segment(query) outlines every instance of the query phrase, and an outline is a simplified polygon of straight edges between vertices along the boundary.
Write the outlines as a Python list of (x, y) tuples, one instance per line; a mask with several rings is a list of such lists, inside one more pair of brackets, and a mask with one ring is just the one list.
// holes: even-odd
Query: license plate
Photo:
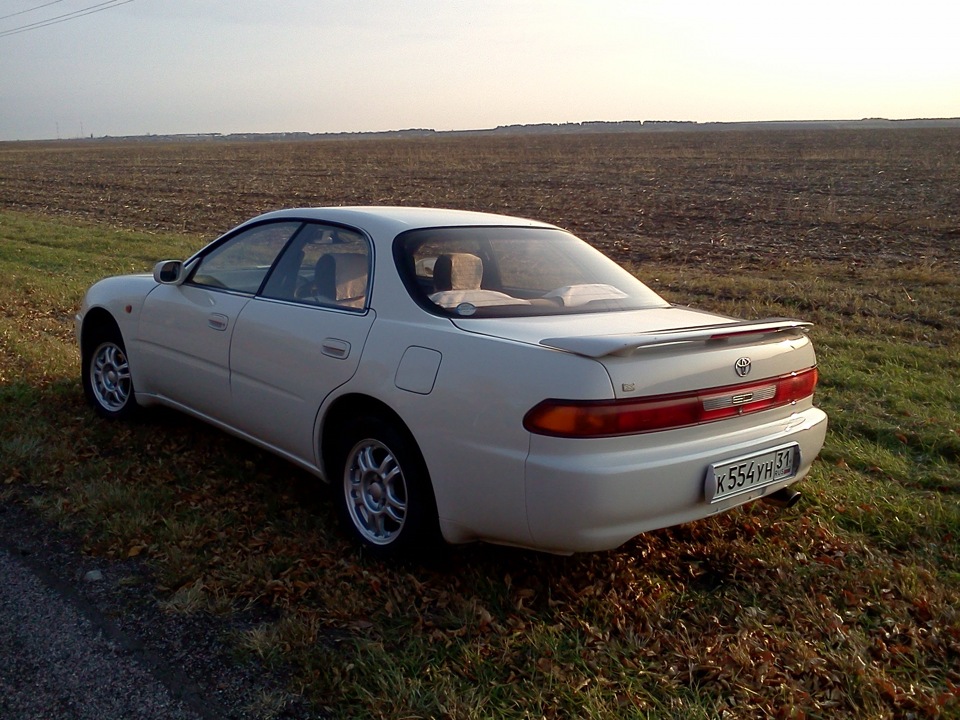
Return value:
[(715, 464), (708, 467), (705, 480), (705, 496), (708, 503), (714, 503), (770, 485), (795, 476), (800, 464), (800, 453), (798, 445), (791, 444), (785, 446)]

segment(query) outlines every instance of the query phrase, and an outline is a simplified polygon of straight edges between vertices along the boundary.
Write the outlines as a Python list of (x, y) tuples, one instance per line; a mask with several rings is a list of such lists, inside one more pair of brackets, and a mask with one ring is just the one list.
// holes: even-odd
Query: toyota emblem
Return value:
[(750, 358), (746, 357), (741, 357), (736, 361), (735, 366), (736, 374), (740, 377), (745, 377), (750, 373), (752, 365)]

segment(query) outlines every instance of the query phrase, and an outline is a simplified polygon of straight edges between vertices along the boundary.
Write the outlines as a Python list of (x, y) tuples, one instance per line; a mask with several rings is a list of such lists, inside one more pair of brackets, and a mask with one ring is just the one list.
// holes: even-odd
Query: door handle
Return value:
[(348, 357), (351, 347), (350, 343), (336, 338), (327, 338), (322, 341), (321, 350), (322, 354), (337, 359), (345, 359)]
[(225, 331), (227, 328), (229, 323), (229, 319), (226, 315), (215, 313), (208, 316), (208, 325), (215, 330), (220, 331)]

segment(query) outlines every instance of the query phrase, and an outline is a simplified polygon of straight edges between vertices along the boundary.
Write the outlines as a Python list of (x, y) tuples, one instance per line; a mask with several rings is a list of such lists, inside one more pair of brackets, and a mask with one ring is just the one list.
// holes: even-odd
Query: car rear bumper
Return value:
[[(616, 547), (642, 532), (687, 522), (714, 515), (785, 487), (805, 476), (824, 442), (828, 418), (820, 409), (811, 407), (758, 425), (758, 416), (674, 431), (615, 438), (574, 440), (534, 435), (526, 465), (526, 503), (530, 532), (536, 547), (559, 552), (596, 551)], [(796, 442), (800, 450), (800, 462), (794, 477), (711, 504), (706, 500), (704, 488), (708, 466), (773, 448)]]

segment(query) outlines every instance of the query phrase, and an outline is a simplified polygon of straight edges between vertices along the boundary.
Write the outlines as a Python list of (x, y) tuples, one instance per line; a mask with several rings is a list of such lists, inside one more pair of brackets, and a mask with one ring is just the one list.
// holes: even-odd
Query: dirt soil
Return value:
[(854, 264), (958, 263), (954, 249), (960, 237), (960, 129), (857, 130), (776, 130), (497, 137), (443, 135), (431, 138), (324, 140), (305, 142), (148, 141), (63, 141), (40, 143), (0, 143), (0, 208), (86, 219), (120, 227), (199, 234), (208, 240), (253, 215), (282, 207), (366, 204), (442, 206), (499, 212), (545, 220), (567, 228), (623, 261), (710, 262), (721, 268), (749, 267), (784, 261), (837, 261)]

